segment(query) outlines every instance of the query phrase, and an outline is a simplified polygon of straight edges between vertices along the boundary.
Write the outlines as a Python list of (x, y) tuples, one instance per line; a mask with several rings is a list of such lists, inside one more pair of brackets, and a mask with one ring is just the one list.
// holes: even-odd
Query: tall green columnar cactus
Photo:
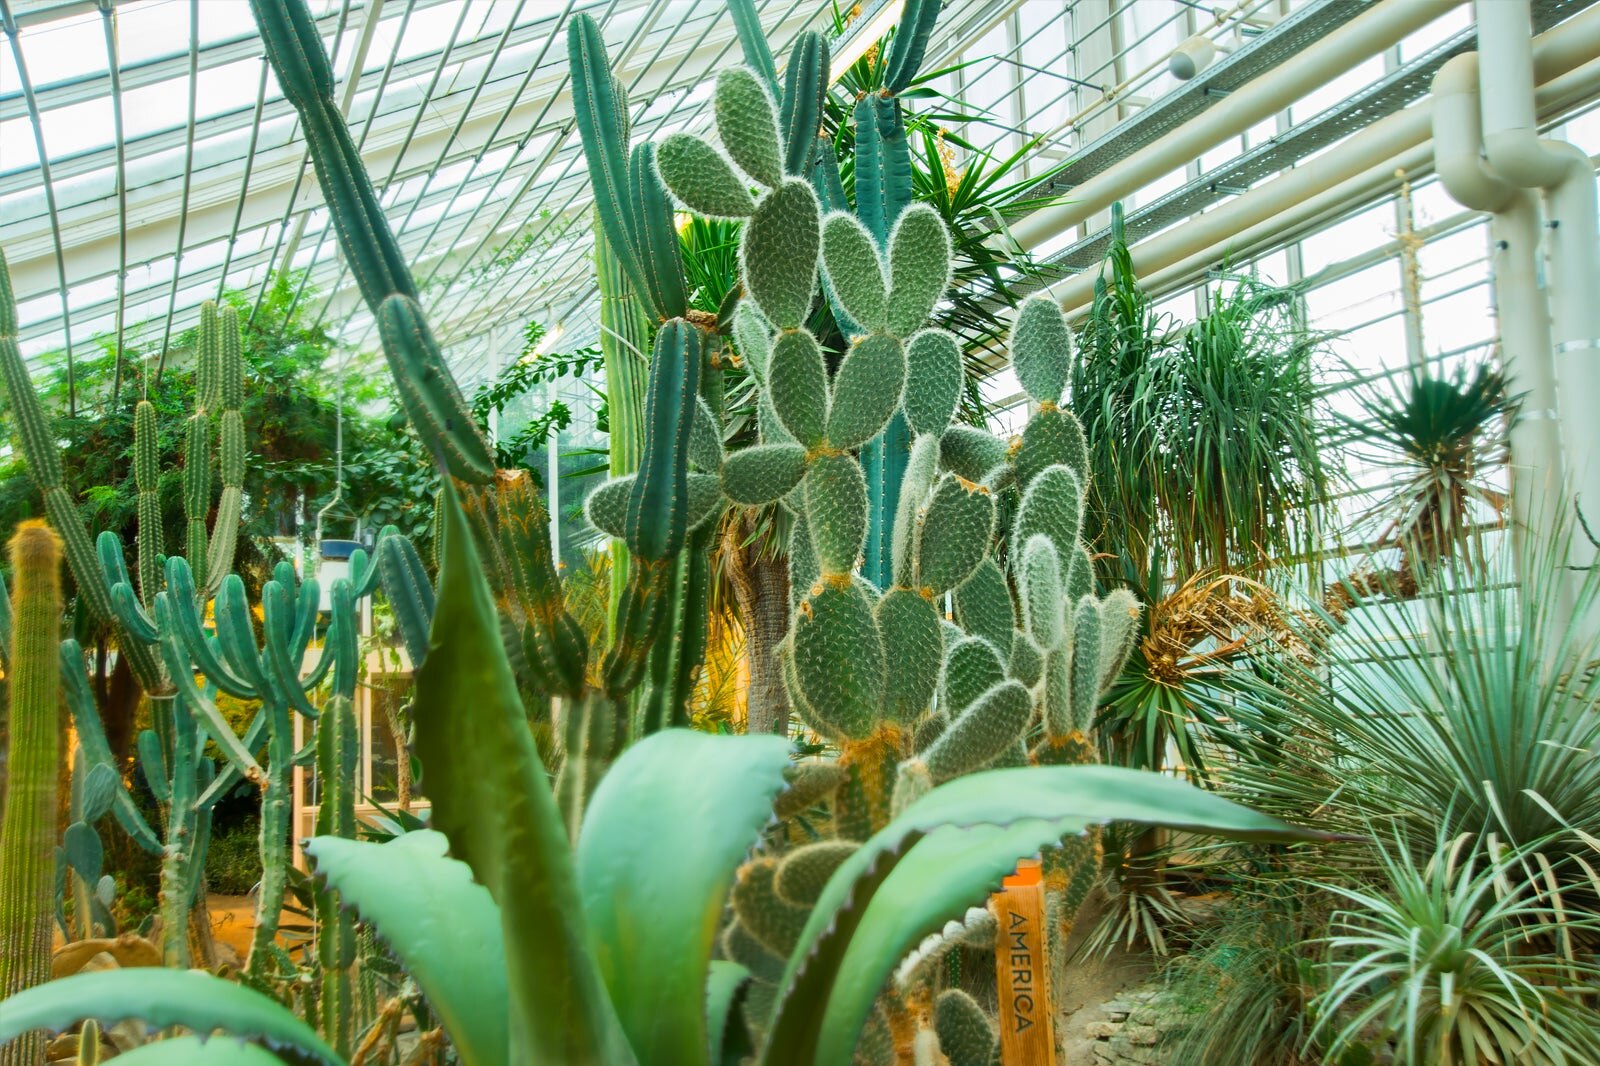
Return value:
[[(50, 979), (52, 913), (55, 893), (55, 846), (57, 807), (59, 673), (56, 653), (61, 612), (60, 568), (62, 553), (61, 540), (44, 522), (30, 521), (21, 524), (9, 547), (14, 577), (11, 648), (8, 666), (9, 698), (9, 760), (3, 818), (0, 822), (0, 999)], [(45, 1036), (36, 1032), (0, 1047), (0, 1065), (27, 1066), (43, 1061)]]
[[(913, 198), (910, 150), (900, 96), (917, 76), (942, 0), (909, 0), (889, 51), (883, 90), (858, 99), (852, 114), (855, 130), (855, 214), (869, 232), (880, 254), (887, 253), (892, 229)], [(817, 136), (821, 106), (830, 73), (829, 47), (821, 37), (809, 32), (796, 39), (780, 100), (784, 124), (786, 173), (809, 179), (827, 211), (851, 212), (832, 147)], [(892, 583), (891, 532), (910, 451), (911, 432), (898, 413), (860, 452), (868, 490), (868, 527), (862, 574), (881, 588)], [(756, 71), (770, 71), (775, 67), (752, 0), (730, 0), (747, 64)], [(831, 286), (825, 290), (842, 331), (849, 334), (856, 323)], [(776, 80), (766, 82), (776, 96)]]
[[(17, 447), (26, 460), (29, 474), (41, 493), (49, 522), (60, 536), (79, 597), (93, 620), (104, 625), (117, 624), (109, 587), (104, 582), (89, 533), (63, 480), (62, 464), (49, 421), (34, 390), (26, 364), (17, 345), (16, 305), (4, 256), (0, 252), (0, 376), (3, 380)], [(164, 677), (157, 658), (145, 642), (130, 638), (125, 630), (118, 629), (118, 646), (144, 691), (154, 696), (171, 692), (171, 686)]]
[[(1085, 757), (1095, 704), (1127, 651), (1136, 612), (1126, 593), (1096, 598), (1080, 536), (1086, 461), (1082, 429), (1059, 408), (1071, 341), (1061, 311), (1043, 297), (1022, 306), (1010, 340), (1018, 377), (1040, 408), (1018, 439), (1008, 442), (953, 423), (962, 384), (961, 353), (953, 335), (924, 325), (949, 285), (951, 242), (940, 218), (924, 204), (902, 208), (884, 244), (852, 213), (824, 210), (809, 182), (779, 173), (781, 113), (752, 70), (721, 72), (713, 92), (719, 148), (688, 134), (673, 134), (656, 151), (667, 188), (690, 209), (745, 218), (739, 261), (746, 297), (734, 314), (734, 337), (760, 388), (761, 444), (720, 457), (721, 491), (738, 504), (780, 503), (796, 516), (789, 558), (795, 598), (783, 669), (800, 718), (841, 752), (830, 806), (835, 837), (756, 859), (733, 892), (736, 922), (724, 943), (730, 956), (760, 975), (788, 953), (827, 872), (898, 812), (943, 781), (987, 768)], [(887, 581), (874, 581), (864, 555), (872, 532), (871, 444), (895, 418), (903, 421), (910, 442), (887, 540)], [(845, 352), (827, 353), (806, 325), (820, 281), (852, 328)], [(955, 602), (955, 619), (945, 618), (947, 596)]]
[(244, 364), (237, 312), (233, 307), (223, 307), (218, 314), (218, 348), (214, 365), (214, 381), (207, 394), (207, 404), (214, 404), (218, 413), (220, 493), (210, 537), (206, 568), (205, 588), (208, 595), (215, 595), (222, 580), (232, 569), (238, 538), (247, 454), (245, 431), (242, 412)]
[[(351, 696), (342, 690), (328, 700), (317, 723), (317, 767), (319, 798), (316, 834), (352, 839), (356, 836), (355, 786), (359, 755), (359, 742)], [(323, 884), (316, 893), (317, 931), (317, 957), (322, 979), (317, 1011), (324, 1039), (344, 1056), (349, 1057), (352, 1034), (352, 973), (356, 948), (354, 916), (341, 906), (337, 891)]]
[(334, 97), (334, 75), (313, 17), (303, 0), (252, 0), (251, 6), (271, 64), (284, 91), (301, 120), (321, 188), (342, 247), (368, 307), (378, 319), (383, 347), (408, 419), (448, 473), (470, 483), (485, 484), (494, 476), (493, 452), (472, 417), (423, 314), (413, 280)]
[[(710, 408), (691, 412), (695, 439), (687, 454), (689, 470), (714, 478), (721, 456), (719, 326), (714, 316), (687, 309), (687, 290), (672, 207), (657, 172), (656, 146), (647, 142), (629, 148), (629, 118), (625, 88), (611, 72), (599, 27), (585, 15), (569, 24), (569, 59), (573, 76), (575, 109), (595, 197), (596, 257), (602, 301), (602, 331), (609, 332), (608, 314), (623, 327), (609, 338), (618, 350), (616, 363), (636, 375), (628, 357), (643, 350), (651, 316), (630, 310), (616, 296), (627, 291), (657, 319), (689, 323), (696, 353), (689, 404), (697, 392)], [(694, 533), (670, 562), (670, 572), (651, 579), (662, 602), (645, 688), (640, 697), (635, 732), (652, 732), (667, 725), (687, 723), (694, 675), (703, 658), (709, 597), (711, 528)], [(625, 476), (643, 461), (643, 436), (635, 436), (635, 425), (612, 423), (612, 476)], [(628, 631), (620, 624), (636, 599), (626, 586), (632, 575), (613, 571), (610, 635), (613, 644)], [(608, 382), (612, 397), (637, 405), (635, 382)], [(724, 186), (706, 189), (708, 197), (738, 199), (742, 191)], [(779, 167), (775, 157), (762, 164), (773, 174)], [(634, 417), (637, 407), (624, 407), (624, 418)]]
[[(650, 348), (650, 325), (618, 257), (606, 237), (596, 209), (594, 231), (594, 255), (600, 302), (600, 344), (604, 361), (609, 427), (609, 473), (614, 478), (635, 472), (642, 452), (646, 355)], [(611, 604), (620, 604), (629, 570), (626, 544), (614, 539), (611, 549)], [(615, 637), (615, 611), (608, 615), (608, 640)]]

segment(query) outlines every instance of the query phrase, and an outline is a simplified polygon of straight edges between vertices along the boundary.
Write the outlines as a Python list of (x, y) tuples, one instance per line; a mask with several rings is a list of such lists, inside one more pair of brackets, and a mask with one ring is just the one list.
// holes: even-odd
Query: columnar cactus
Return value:
[[(41, 983), (50, 978), (51, 930), (55, 892), (55, 845), (57, 806), (59, 676), (56, 657), (61, 610), (60, 569), (62, 550), (60, 538), (43, 522), (25, 521), (9, 545), (15, 586), (12, 608), (11, 647), (7, 667), (9, 690), (9, 760), (3, 817), (0, 821), (0, 999)], [(32, 1066), (43, 1059), (45, 1036), (37, 1032), (0, 1047), (0, 1062), (8, 1066)]]

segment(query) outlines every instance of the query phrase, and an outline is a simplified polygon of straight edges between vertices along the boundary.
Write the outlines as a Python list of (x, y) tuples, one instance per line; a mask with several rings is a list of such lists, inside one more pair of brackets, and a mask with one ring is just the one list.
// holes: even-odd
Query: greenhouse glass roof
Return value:
[[(263, 297), (268, 281), (290, 267), (300, 309), (358, 353), (376, 348), (373, 324), (336, 247), (296, 117), (266, 65), (246, 0), (0, 0), (7, 41), (0, 51), (0, 237), (20, 304), (20, 344), (27, 357), (79, 351), (127, 334), (125, 347), (158, 353), (197, 318), (199, 304), (229, 288)], [(709, 126), (710, 74), (741, 57), (723, 0), (310, 0), (338, 79), (336, 96), (416, 276), (436, 331), (464, 383), (493, 370), (531, 317), (582, 345), (595, 336), (589, 190), (568, 93), (564, 25), (578, 11), (595, 16), (632, 99), (636, 137)], [(1285, 63), (1371, 6), (1359, 0), (1240, 0), (1226, 7), (1185, 0), (946, 0), (923, 70), (949, 69), (932, 84), (978, 117), (961, 131), (976, 148), (1004, 158), (1035, 137), (1028, 170), (1073, 160), (1058, 188), (1062, 193), (1225, 98), (1233, 87)], [(1361, 85), (1332, 84), (1193, 163), (1128, 195), (1156, 213), (1129, 217), (1143, 226), (1171, 226), (1418, 98), (1435, 62), (1471, 41), (1467, 5), (1443, 15), (1375, 68), (1349, 72)], [(859, 54), (897, 20), (902, 0), (755, 0), (779, 61), (797, 33), (816, 28), (833, 38), (834, 55)], [(1102, 219), (1033, 248), (1071, 272), (1092, 259)], [(1227, 44), (1203, 75), (1181, 82), (1167, 70), (1174, 48), (1196, 34)], [(1387, 77), (1402, 86), (1377, 103), (1355, 101), (1351, 91)], [(1293, 145), (1278, 134), (1321, 117), (1328, 132)], [(1539, 0), (1543, 24), (1588, 5), (1574, 0)], [(1226, 182), (1205, 177), (1232, 165)]]
[[(266, 66), (246, 0), (0, 0), (8, 40), (0, 62), (0, 236), (20, 304), (22, 348), (31, 358), (158, 321), (162, 336), (137, 338), (158, 349), (196, 318), (199, 304), (228, 288), (260, 293), (272, 272), (291, 266), (313, 318), (359, 350), (373, 347), (372, 324), (336, 248), (295, 116)], [(708, 123), (709, 73), (739, 59), (733, 26), (720, 0), (312, 0), (334, 65), (340, 103), (425, 295), (437, 332), (468, 378), (500, 326), (518, 329), (531, 316), (559, 323), (574, 341), (593, 334), (588, 189), (571, 115), (562, 28), (574, 11), (596, 16), (634, 101), (634, 130), (644, 138)], [(1164, 0), (1120, 4), (947, 0), (925, 70), (966, 60), (944, 88), (988, 113), (974, 143), (1013, 152), (1024, 135), (1051, 135), (1040, 160), (1063, 156), (1087, 118), (1113, 108), (1104, 91), (1114, 86), (1127, 100), (1177, 85), (1163, 65), (1174, 44), (1195, 32), (1229, 25), (1195, 4)], [(835, 52), (864, 47), (894, 21), (902, 0), (871, 0), (842, 13), (828, 0), (765, 0), (757, 5), (777, 55), (806, 28), (836, 34)], [(1236, 18), (1275, 4), (1258, 0), (1229, 9)], [(1098, 34), (1109, 45), (1077, 55), (1079, 45)]]

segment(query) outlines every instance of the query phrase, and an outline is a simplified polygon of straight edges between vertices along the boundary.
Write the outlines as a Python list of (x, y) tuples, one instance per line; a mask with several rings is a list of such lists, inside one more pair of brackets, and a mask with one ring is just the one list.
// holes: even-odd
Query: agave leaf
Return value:
[(421, 829), (380, 845), (329, 836), (314, 837), (305, 848), (315, 864), (316, 875), (338, 891), (341, 902), (354, 908), (363, 919), (372, 923), (428, 998), (465, 1066), (505, 1063), (509, 1052), (508, 995), (500, 913), (486, 889), (474, 881), (467, 865), (445, 856), (449, 840), (439, 832)]
[(726, 960), (713, 960), (710, 965), (705, 997), (706, 1001), (705, 1010), (710, 1035), (709, 1060), (710, 1066), (719, 1066), (727, 1059), (737, 1063), (736, 1049), (742, 1042), (740, 1033), (735, 1032), (731, 1041), (728, 1029), (730, 1025), (744, 1025), (738, 1009), (745, 984), (751, 972), (740, 964)]
[(199, 971), (139, 968), (81, 973), (30, 988), (6, 999), (0, 1018), (0, 1046), (27, 1031), (41, 1027), (55, 1033), (89, 1017), (107, 1025), (133, 1018), (157, 1029), (180, 1024), (201, 1033), (221, 1032), (262, 1041), (293, 1063), (343, 1065), (336, 1052), (294, 1014), (259, 992)]
[[(847, 859), (827, 884), (788, 963), (766, 1050), (765, 1062), (827, 1063), (839, 1061), (836, 1049), (852, 1047), (878, 988), (910, 944), (973, 906), (1023, 856), (1060, 837), (1114, 819), (1255, 840), (1315, 839), (1325, 836), (1252, 811), (1181, 782), (1116, 767), (1019, 767), (973, 774), (942, 785), (906, 810)], [(892, 883), (900, 863), (922, 846), (921, 838), (946, 827), (990, 827), (996, 834), (944, 838), (908, 868), (908, 879), (891, 888), (884, 909), (871, 910), (876, 894)], [(882, 949), (878, 955), (850, 957), (857, 935)], [(869, 991), (861, 991), (873, 970), (880, 971)], [(888, 949), (907, 937), (897, 955)], [(906, 890), (920, 881), (920, 891)]]
[(435, 826), (449, 838), (453, 854), (467, 863), (500, 907), (510, 990), (512, 1044), (528, 1061), (613, 1064), (634, 1062), (596, 964), (585, 926), (569, 844), (546, 771), (536, 750), (501, 639), (495, 607), (456, 493), (448, 484), (444, 493), (445, 548), (429, 650), (415, 681), (416, 751), (424, 764)]
[(577, 868), (584, 908), (599, 964), (624, 1028), (643, 1065), (699, 1062), (707, 1048), (707, 969), (732, 877), (771, 815), (772, 802), (784, 786), (790, 744), (777, 736), (718, 737), (686, 730), (665, 730), (627, 749), (599, 784), (586, 811), (577, 849)]
[(282, 1066), (283, 1060), (265, 1048), (222, 1036), (203, 1039), (192, 1035), (147, 1044), (117, 1056), (116, 1061), (124, 1066)]

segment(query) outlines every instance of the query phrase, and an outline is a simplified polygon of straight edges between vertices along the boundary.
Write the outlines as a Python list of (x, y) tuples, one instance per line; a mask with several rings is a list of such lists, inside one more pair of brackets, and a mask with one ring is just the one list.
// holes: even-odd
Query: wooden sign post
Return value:
[(1050, 992), (1044, 890), (1039, 860), (1021, 860), (1015, 874), (1004, 878), (1002, 890), (991, 897), (990, 906), (998, 921), (996, 956), (1001, 1059), (1004, 1066), (1055, 1066), (1057, 1060), (1053, 1028), (1053, 1003)]

